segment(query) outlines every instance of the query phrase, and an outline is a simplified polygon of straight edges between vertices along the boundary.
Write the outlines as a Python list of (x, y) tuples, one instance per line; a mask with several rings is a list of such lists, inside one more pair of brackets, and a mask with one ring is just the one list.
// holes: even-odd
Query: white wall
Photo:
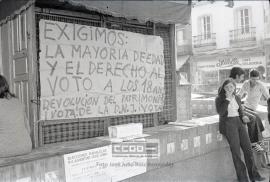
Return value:
[(264, 35), (264, 10), (263, 1), (234, 1), (234, 7), (232, 8), (227, 7), (227, 2), (221, 1), (217, 1), (212, 4), (208, 3), (204, 5), (199, 5), (192, 8), (191, 18), (192, 22), (192, 36), (196, 36), (199, 35), (198, 28), (198, 21), (199, 17), (207, 14), (212, 16), (212, 33), (216, 33), (216, 37), (217, 49), (223, 49), (229, 47), (229, 31), (235, 29), (234, 24), (234, 10), (240, 7), (245, 6), (251, 6), (251, 26), (256, 28), (256, 36), (259, 43)]

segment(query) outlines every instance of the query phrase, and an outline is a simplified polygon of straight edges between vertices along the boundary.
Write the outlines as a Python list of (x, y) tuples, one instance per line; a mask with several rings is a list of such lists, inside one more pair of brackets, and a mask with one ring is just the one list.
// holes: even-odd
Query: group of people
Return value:
[[(262, 96), (270, 103), (269, 93), (260, 80), (260, 74), (257, 70), (253, 70), (250, 72), (249, 79), (244, 82), (242, 87), (238, 93), (236, 93), (236, 83), (239, 83), (244, 80), (244, 75), (245, 73), (243, 69), (239, 67), (235, 67), (231, 69), (230, 78), (226, 79), (218, 91), (218, 95), (215, 101), (217, 111), (219, 115), (219, 132), (225, 136), (229, 144), (237, 177), (240, 182), (248, 182), (248, 175), (251, 182), (252, 181), (262, 181), (266, 179), (260, 175), (254, 162), (253, 151), (258, 152), (263, 152), (262, 131), (264, 131), (264, 127), (260, 118), (256, 112), (257, 107)], [(241, 158), (240, 147), (244, 154), (245, 164)], [(245, 97), (246, 99), (243, 103), (241, 100)]]

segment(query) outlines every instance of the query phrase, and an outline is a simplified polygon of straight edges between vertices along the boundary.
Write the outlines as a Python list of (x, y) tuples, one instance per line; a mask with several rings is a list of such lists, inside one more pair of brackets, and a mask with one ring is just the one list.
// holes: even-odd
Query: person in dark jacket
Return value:
[[(233, 161), (237, 176), (238, 180), (241, 182), (249, 182), (246, 170), (247, 167), (248, 174), (251, 181), (262, 181), (266, 178), (261, 177), (256, 166), (255, 165), (251, 145), (247, 132), (245, 128), (245, 123), (249, 122), (248, 117), (243, 115), (243, 112), (241, 104), (241, 99), (235, 94), (236, 90), (235, 82), (230, 79), (226, 79), (219, 90), (218, 96), (215, 98), (216, 109), (219, 115), (219, 125), (220, 133), (225, 136), (229, 144), (231, 151)], [(245, 164), (241, 159), (240, 147), (243, 151), (245, 160)]]

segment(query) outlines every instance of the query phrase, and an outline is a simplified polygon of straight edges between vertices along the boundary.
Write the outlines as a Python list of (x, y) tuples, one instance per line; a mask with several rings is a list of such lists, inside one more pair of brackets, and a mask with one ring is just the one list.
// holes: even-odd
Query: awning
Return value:
[(11, 19), (15, 16), (19, 14), (24, 10), (31, 6), (33, 3), (34, 5), (35, 0), (4, 0), (0, 1), (0, 26), (3, 22), (4, 23), (10, 19)]
[(178, 70), (189, 60), (190, 56), (191, 55), (186, 55), (182, 56), (177, 56), (176, 65), (176, 70)]
[(181, 24), (185, 24), (189, 23), (191, 11), (191, 7), (188, 3), (188, 1), (181, 1), (177, 2), (167, 1), (97, 1), (75, 0), (62, 0), (74, 6), (82, 6), (90, 10), (96, 11), (104, 14), (108, 14), (117, 17), (123, 17), (129, 19), (136, 19), (143, 22), (151, 21), (154, 22), (158, 22), (166, 24), (175, 24), (179, 23)]
[(65, 6), (71, 9), (84, 9), (114, 16), (115, 17), (123, 17), (129, 19), (136, 19), (141, 22), (145, 22), (149, 21), (162, 23), (165, 24), (188, 24), (190, 21), (191, 7), (188, 3), (188, 1), (174, 1), (176, 2), (168, 1), (102, 1), (80, 0), (2, 0), (0, 3), (0, 22), (6, 19), (14, 16), (22, 10), (27, 8), (34, 2), (41, 4), (49, 4), (53, 8), (54, 4), (57, 8)]

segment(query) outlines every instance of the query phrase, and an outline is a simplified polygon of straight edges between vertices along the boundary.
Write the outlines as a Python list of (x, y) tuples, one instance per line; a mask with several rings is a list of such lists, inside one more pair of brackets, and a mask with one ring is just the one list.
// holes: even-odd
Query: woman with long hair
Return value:
[[(248, 174), (251, 181), (262, 181), (266, 178), (261, 177), (256, 166), (255, 165), (251, 145), (248, 134), (245, 127), (245, 123), (249, 122), (248, 117), (243, 115), (243, 111), (241, 105), (241, 101), (239, 97), (235, 95), (236, 90), (236, 86), (234, 82), (230, 79), (225, 80), (220, 89), (215, 101), (217, 111), (219, 115), (219, 127), (220, 133), (225, 136), (229, 144), (231, 152), (234, 165), (236, 171), (237, 177), (240, 182), (249, 182), (246, 170), (247, 167)], [(241, 159), (240, 147), (244, 154), (245, 164)]]
[(32, 144), (30, 136), (30, 129), (28, 121), (25, 113), (24, 106), (15, 96), (15, 95), (10, 92), (9, 86), (5, 78), (0, 74), (0, 157), (8, 157), (26, 154), (32, 151)]

